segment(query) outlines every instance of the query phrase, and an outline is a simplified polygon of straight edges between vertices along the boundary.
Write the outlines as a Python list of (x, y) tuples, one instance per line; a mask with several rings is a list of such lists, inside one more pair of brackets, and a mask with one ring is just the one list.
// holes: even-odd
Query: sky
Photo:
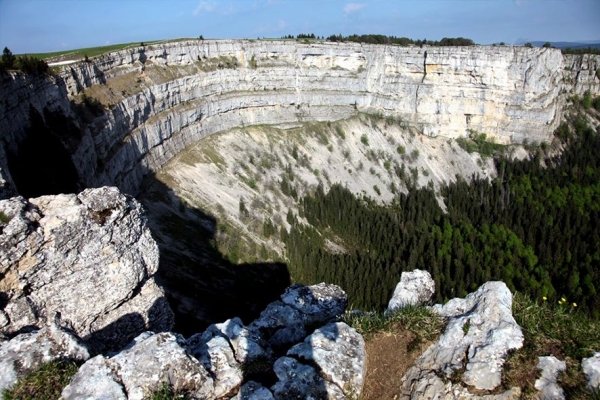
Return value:
[(417, 39), (439, 40), (445, 37), (467, 37), (479, 44), (499, 43), (517, 44), (529, 41), (600, 41), (600, 0), (296, 0), (0, 0), (0, 48), (7, 46), (14, 54), (57, 51), (114, 44), (201, 36), (207, 38), (278, 38), (287, 34), (311, 33), (320, 36), (375, 33)]

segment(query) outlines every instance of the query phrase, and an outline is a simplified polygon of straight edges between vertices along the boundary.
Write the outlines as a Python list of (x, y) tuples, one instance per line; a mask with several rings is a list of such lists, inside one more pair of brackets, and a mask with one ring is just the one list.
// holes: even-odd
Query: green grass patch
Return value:
[(367, 337), (379, 332), (395, 332), (399, 329), (405, 329), (412, 332), (418, 337), (425, 340), (432, 340), (438, 337), (441, 333), (445, 325), (445, 320), (428, 308), (419, 306), (408, 306), (389, 314), (381, 312), (363, 313), (347, 313), (342, 320), (355, 329), (362, 335)]
[(523, 348), (509, 355), (505, 368), (504, 379), (504, 387), (520, 386), (526, 396), (535, 394), (534, 384), (539, 375), (537, 367), (538, 357), (552, 355), (567, 362), (567, 371), (559, 377), (559, 383), (569, 399), (583, 399), (594, 398), (586, 388), (585, 377), (581, 369), (581, 358), (589, 357), (600, 348), (600, 321), (591, 318), (583, 312), (578, 311), (576, 306), (565, 299), (552, 299), (535, 301), (520, 293), (515, 293), (513, 303), (513, 315), (523, 332), (525, 340)]
[(192, 399), (187, 393), (175, 391), (171, 385), (165, 382), (164, 381), (159, 388), (152, 392), (147, 396), (144, 397), (144, 400), (172, 400), (179, 399), (183, 400)]
[(63, 389), (69, 384), (72, 377), (77, 371), (78, 367), (76, 363), (68, 361), (54, 361), (40, 365), (38, 369), (21, 378), (13, 388), (4, 392), (2, 396), (3, 400), (23, 400), (46, 399), (56, 399), (60, 397)]
[(0, 223), (3, 224), (7, 224), (10, 220), (10, 218), (5, 214), (1, 211), (0, 212)]
[(471, 130), (468, 138), (463, 137), (455, 139), (460, 147), (469, 153), (477, 152), (483, 157), (491, 157), (500, 150), (505, 148), (505, 146), (500, 144), (494, 143), (494, 140), (488, 140), (486, 133), (478, 133)]
[[(124, 49), (130, 47), (136, 47), (144, 43), (144, 45), (149, 45), (164, 42), (161, 40), (154, 40), (156, 41), (133, 42), (110, 45), (75, 49), (65, 50), (54, 52), (23, 54), (29, 56), (30, 56), (40, 59), (50, 61), (58, 59), (62, 61), (83, 59), (86, 55), (90, 58), (110, 52)], [(170, 40), (167, 42), (172, 42), (186, 40), (193, 40), (191, 39), (185, 39), (180, 39)]]

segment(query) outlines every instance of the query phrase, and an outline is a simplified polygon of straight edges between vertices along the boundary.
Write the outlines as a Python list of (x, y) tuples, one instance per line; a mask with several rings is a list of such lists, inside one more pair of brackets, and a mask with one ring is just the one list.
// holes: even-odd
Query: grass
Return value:
[(10, 220), (10, 218), (5, 214), (1, 211), (0, 212), (0, 223), (3, 224), (7, 224)]
[[(23, 54), (28, 56), (32, 56), (39, 59), (50, 61), (59, 59), (62, 61), (83, 59), (86, 55), (90, 58), (110, 52), (124, 49), (130, 47), (136, 47), (143, 43), (147, 45), (163, 42), (162, 40), (155, 40), (157, 41), (134, 42), (94, 47), (65, 50), (55, 52)], [(168, 42), (186, 40), (193, 40), (191, 39), (176, 39), (172, 40), (168, 40)]]
[(513, 307), (513, 314), (517, 322), (522, 329), (525, 339), (523, 348), (509, 355), (504, 372), (504, 387), (518, 386), (522, 388), (526, 398), (532, 398), (536, 392), (533, 385), (540, 375), (537, 367), (538, 357), (552, 355), (567, 362), (567, 371), (559, 377), (559, 383), (569, 399), (582, 399), (595, 398), (586, 388), (585, 377), (581, 369), (581, 358), (589, 357), (600, 348), (600, 321), (589, 318), (585, 313), (577, 311), (576, 307), (569, 303), (557, 304), (553, 301), (535, 301), (520, 293), (515, 293)]
[(55, 399), (59, 398), (63, 389), (69, 384), (72, 377), (77, 371), (78, 367), (76, 363), (68, 361), (54, 361), (40, 365), (38, 369), (21, 378), (13, 388), (4, 392), (2, 398), (4, 400), (23, 400), (46, 399)]
[(383, 332), (394, 332), (401, 328), (412, 332), (419, 338), (425, 340), (432, 340), (438, 337), (441, 333), (445, 325), (445, 320), (426, 307), (413, 306), (409, 306), (388, 314), (382, 312), (364, 313), (347, 313), (342, 320), (355, 329), (362, 335), (367, 338), (376, 333)]
[(152, 392), (147, 396), (144, 397), (144, 400), (168, 400), (183, 399), (187, 400), (192, 398), (186, 394), (188, 393), (175, 391), (171, 385), (165, 382), (163, 382), (159, 388)]

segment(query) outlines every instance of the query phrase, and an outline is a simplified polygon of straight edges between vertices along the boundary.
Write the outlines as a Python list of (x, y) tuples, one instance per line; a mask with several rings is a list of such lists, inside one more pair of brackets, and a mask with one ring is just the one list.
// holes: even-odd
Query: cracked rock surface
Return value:
[(155, 284), (153, 276), (158, 268), (158, 248), (149, 231), (141, 205), (134, 199), (123, 194), (113, 187), (83, 190), (79, 195), (71, 194), (41, 197), (28, 200), (18, 197), (0, 201), (0, 211), (9, 218), (0, 232), (0, 290), (7, 301), (0, 314), (1, 333), (12, 335), (26, 329), (41, 327), (58, 312), (62, 323), (70, 328), (92, 345), (95, 352), (122, 347), (138, 334), (149, 329), (160, 331), (171, 329), (173, 322), (173, 315), (160, 288)]
[[(335, 285), (320, 284), (312, 286), (293, 285), (282, 296), (282, 300), (271, 304), (260, 317), (246, 328), (238, 317), (210, 326), (204, 332), (193, 335), (186, 340), (178, 334), (146, 332), (139, 336), (122, 351), (112, 356), (98, 356), (85, 363), (62, 394), (63, 399), (87, 398), (92, 399), (112, 398), (141, 399), (164, 383), (172, 385), (175, 390), (186, 390), (193, 398), (282, 399), (328, 398), (335, 399), (356, 398), (362, 390), (366, 365), (365, 344), (360, 334), (343, 322), (329, 322), (344, 311), (347, 301), (345, 293)], [(281, 356), (268, 344), (273, 332), (281, 334), (281, 322), (287, 320), (290, 313), (301, 317), (297, 322), (299, 331), (306, 332), (313, 324), (321, 325), (312, 334), (284, 342), (296, 344)], [(270, 376), (262, 382), (252, 381), (251, 376), (256, 368)]]
[[(454, 393), (461, 393), (467, 384), (481, 391), (492, 391), (500, 385), (503, 365), (509, 350), (522, 348), (524, 338), (520, 328), (512, 316), (512, 294), (503, 282), (487, 282), (464, 299), (454, 298), (444, 305), (437, 305), (432, 308), (443, 317), (448, 318), (448, 323), (445, 331), (437, 342), (427, 349), (424, 353), (408, 371), (404, 377), (403, 392), (408, 398), (417, 399), (436, 393), (445, 393), (453, 399)], [(461, 383), (451, 385), (448, 381), (457, 374), (461, 374)], [(503, 398), (513, 398), (513, 390), (505, 393)]]

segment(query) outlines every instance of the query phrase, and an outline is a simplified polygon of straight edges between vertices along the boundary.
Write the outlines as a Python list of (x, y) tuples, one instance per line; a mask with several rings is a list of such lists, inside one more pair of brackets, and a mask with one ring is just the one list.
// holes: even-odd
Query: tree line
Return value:
[(418, 39), (416, 40), (405, 37), (388, 36), (379, 34), (352, 35), (346, 36), (339, 34), (337, 35), (331, 35), (325, 40), (335, 42), (350, 42), (374, 44), (391, 44), (403, 46), (415, 45), (420, 46), (426, 45), (433, 46), (470, 46), (475, 45), (474, 41), (470, 39), (461, 37), (455, 38), (444, 38), (438, 41), (423, 39), (422, 40)]
[(9, 70), (18, 70), (28, 74), (40, 74), (49, 73), (50, 69), (47, 63), (43, 60), (41, 60), (33, 56), (14, 56), (12, 52), (5, 46), (0, 63), (0, 70), (6, 71)]
[[(402, 272), (418, 268), (430, 271), (436, 283), (436, 302), (442, 302), (457, 296), (464, 296), (488, 280), (502, 280), (513, 290), (524, 292), (536, 298), (555, 299), (564, 296), (580, 308), (599, 318), (600, 310), (600, 230), (596, 224), (600, 219), (600, 159), (597, 154), (600, 143), (600, 136), (579, 117), (571, 117), (569, 124), (563, 124), (556, 134), (569, 145), (560, 157), (544, 156), (540, 150), (531, 160), (516, 161), (500, 157), (495, 160), (499, 175), (491, 181), (474, 176), (471, 182), (459, 179), (436, 194), (431, 188), (423, 188), (398, 195), (391, 206), (382, 206), (365, 197), (359, 198), (340, 185), (334, 185), (326, 194), (321, 186), (314, 194), (301, 199), (300, 215), (289, 214), (287, 219), (291, 226), (290, 231), (282, 230), (290, 272), (294, 280), (309, 283), (325, 281), (341, 285), (346, 291), (354, 307), (370, 310), (384, 309)], [(448, 212), (439, 208), (437, 196), (443, 197)], [(309, 224), (299, 223), (300, 217), (305, 218)]]

